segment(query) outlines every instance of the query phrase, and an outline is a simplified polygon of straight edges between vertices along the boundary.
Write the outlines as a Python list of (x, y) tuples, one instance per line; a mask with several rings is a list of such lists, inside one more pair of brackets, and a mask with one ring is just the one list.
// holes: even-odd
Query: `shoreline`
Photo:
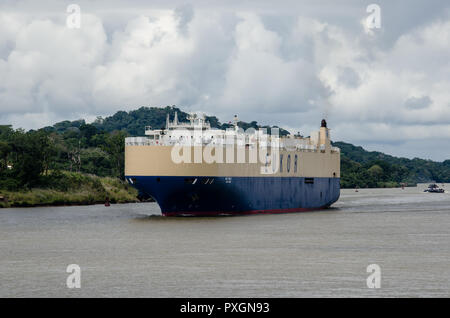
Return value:
[(0, 190), (0, 208), (23, 207), (58, 206), (78, 206), (99, 204), (103, 204), (107, 202), (111, 204), (120, 203), (130, 203), (141, 202), (138, 198), (138, 191), (123, 181), (116, 178), (95, 176), (78, 173), (65, 172), (60, 175), (59, 179), (52, 180), (49, 186), (45, 186), (19, 190)]
[[(15, 208), (51, 207), (82, 206), (99, 205), (103, 205), (107, 202), (106, 197), (103, 199), (95, 198), (92, 193), (80, 192), (80, 193), (68, 191), (65, 192), (48, 189), (33, 189), (26, 192), (6, 192), (0, 193), (0, 209)], [(111, 205), (120, 204), (155, 202), (154, 200), (140, 201), (137, 197), (133, 197), (135, 193), (130, 193), (125, 197), (116, 197), (113, 190), (109, 190), (107, 194)], [(41, 195), (40, 199), (43, 201), (37, 202), (29, 202), (30, 198), (26, 198), (27, 195), (32, 197), (35, 201), (37, 196), (35, 192), (42, 194), (42, 192), (47, 193), (47, 201)], [(358, 190), (379, 189), (398, 189), (402, 187), (392, 187), (388, 188), (385, 187), (381, 188), (358, 188)], [(11, 201), (7, 198), (16, 195), (22, 197)], [(355, 190), (355, 188), (341, 188), (341, 190)], [(407, 188), (413, 188), (417, 186), (408, 186)], [(54, 198), (59, 197), (59, 200)]]
[[(104, 205), (105, 205), (105, 201), (85, 202), (67, 202), (59, 204), (60, 203), (50, 204), (46, 203), (28, 204), (16, 204), (8, 205), (1, 204), (5, 202), (0, 201), (0, 211), (2, 210), (1, 209), (18, 208), (23, 208), (46, 207), (60, 207), (81, 206)], [(145, 202), (137, 200), (122, 201), (120, 202), (113, 202), (109, 201), (110, 205), (130, 204), (133, 203), (145, 203)], [(155, 202), (153, 201), (147, 201), (150, 202)]]
[(114, 204), (137, 203), (141, 202), (137, 197), (137, 191), (135, 191), (131, 188), (118, 190), (120, 189), (115, 188), (97, 192), (82, 190), (78, 192), (72, 191), (58, 191), (51, 189), (33, 189), (29, 191), (20, 192), (4, 191), (0, 191), (0, 208), (42, 207), (47, 206), (83, 206), (109, 203)]

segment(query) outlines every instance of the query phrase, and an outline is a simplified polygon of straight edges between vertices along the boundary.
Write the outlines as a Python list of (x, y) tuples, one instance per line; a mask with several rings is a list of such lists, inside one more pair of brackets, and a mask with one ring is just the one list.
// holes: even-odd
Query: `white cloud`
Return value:
[(7, 114), (12, 115), (31, 113), (42, 113), (44, 118), (48, 118), (49, 113), (71, 114), (82, 111), (88, 112), (92, 103), (90, 99), (92, 78), (92, 68), (103, 58), (106, 37), (100, 20), (94, 16), (84, 15), (83, 20), (84, 28), (77, 30), (69, 29), (48, 19), (33, 20), (24, 25), (20, 25), (16, 31), (14, 47), (4, 59), (0, 59), (0, 76), (3, 80), (0, 84), (0, 99), (3, 115)]
[[(399, 38), (389, 51), (373, 47), (375, 59), (349, 59), (341, 64), (335, 59), (328, 59), (321, 73), (322, 79), (334, 91), (329, 100), (333, 108), (332, 114), (333, 122), (337, 123), (335, 132), (339, 139), (366, 142), (414, 141), (437, 138), (450, 138), (450, 79), (448, 75), (450, 64), (448, 57), (450, 53), (450, 21), (436, 21), (425, 27), (417, 28)], [(339, 66), (352, 68), (361, 80), (357, 87), (347, 85), (339, 76)], [(436, 157), (443, 159), (450, 157), (450, 152), (435, 149)], [(348, 45), (342, 45), (342, 49), (350, 51), (352, 47)], [(413, 100), (414, 107), (410, 107)]]
[(230, 60), (226, 75), (226, 80), (222, 95), (219, 99), (219, 104), (224, 108), (235, 110), (244, 108), (248, 112), (266, 112), (270, 113), (279, 112), (306, 111), (312, 104), (305, 101), (314, 101), (321, 97), (323, 88), (314, 71), (314, 65), (301, 58), (287, 61), (281, 56), (280, 47), (283, 40), (278, 34), (265, 28), (259, 17), (252, 14), (240, 14), (242, 19), (236, 26), (235, 30), (236, 46)]
[[(325, 12), (312, 3), (306, 4), (302, 10), (277, 9), (267, 2), (263, 10), (252, 10), (251, 5), (232, 5), (223, 10), (221, 5), (210, 3), (197, 6), (177, 4), (172, 7), (157, 2), (152, 8), (140, 1), (135, 11), (118, 0), (111, 9), (100, 1), (92, 8), (82, 1), (82, 28), (69, 30), (65, 25), (66, 12), (48, 0), (48, 12), (36, 8), (24, 10), (31, 3), (24, 1), (10, 5), (0, 15), (0, 122), (28, 128), (37, 128), (63, 119), (92, 118), (97, 115), (109, 115), (118, 110), (128, 110), (143, 106), (161, 106), (175, 104), (186, 110), (199, 110), (218, 115), (225, 122), (237, 113), (242, 120), (257, 120), (265, 124), (274, 124), (307, 134), (326, 115), (335, 139), (379, 145), (408, 140), (406, 153), (411, 154), (413, 142), (432, 140), (438, 131), (441, 136), (447, 136), (450, 125), (450, 24), (446, 10), (430, 10), (443, 12), (439, 18), (421, 16), (420, 24), (415, 26), (412, 20), (396, 20), (395, 8), (382, 4), (382, 29), (373, 30), (369, 36), (359, 21), (365, 21), (365, 6), (355, 3), (342, 8), (330, 1)], [(440, 150), (435, 150), (435, 159), (450, 157)], [(297, 9), (298, 3), (285, 2)]]

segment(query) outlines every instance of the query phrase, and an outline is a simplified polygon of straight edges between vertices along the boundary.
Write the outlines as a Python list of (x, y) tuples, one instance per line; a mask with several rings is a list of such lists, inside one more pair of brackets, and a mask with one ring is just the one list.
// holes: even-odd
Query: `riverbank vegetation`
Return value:
[(408, 186), (414, 186), (418, 183), (434, 182), (445, 183), (450, 182), (450, 159), (443, 162), (437, 162), (417, 158), (411, 159), (394, 157), (380, 152), (375, 151), (369, 152), (360, 147), (348, 143), (340, 142), (336, 142), (332, 144), (341, 149), (341, 187), (346, 188), (353, 188), (357, 187), (364, 188), (377, 188)]
[(100, 132), (93, 134), (89, 134), (89, 127), (79, 126), (78, 130), (70, 129), (61, 132), (44, 129), (26, 132), (20, 129), (15, 130), (10, 126), (0, 126), (0, 207), (21, 206), (87, 204), (104, 203), (107, 199), (112, 203), (136, 202), (138, 194), (136, 190), (125, 182), (123, 178), (124, 162), (123, 157), (125, 132), (115, 131), (110, 133)]
[(138, 192), (132, 187), (125, 182), (117, 178), (103, 177), (75, 172), (52, 172), (47, 175), (42, 177), (38, 184), (30, 188), (0, 189), (0, 207), (25, 207), (36, 206), (59, 205), (83, 205), (96, 204), (108, 202), (113, 203), (123, 203), (138, 202)]
[[(145, 126), (151, 126), (155, 129), (165, 127), (167, 113), (173, 118), (176, 111), (180, 121), (186, 121), (188, 114), (175, 107), (168, 106), (164, 108), (144, 107), (128, 112), (120, 111), (112, 116), (104, 118), (98, 117), (93, 123), (87, 123), (83, 120), (65, 121), (36, 130), (25, 131), (21, 129), (15, 129), (7, 125), (0, 126), (0, 206), (24, 206), (45, 205), (88, 204), (104, 202), (107, 196), (113, 202), (135, 202), (138, 193), (124, 181), (124, 137), (144, 135)], [(360, 147), (342, 142), (337, 142), (333, 145), (341, 148), (341, 184), (342, 188), (367, 187), (396, 187), (402, 184), (414, 185), (418, 182), (450, 182), (450, 160), (435, 162), (429, 160), (398, 158), (378, 152), (369, 152)], [(231, 123), (221, 123), (215, 116), (206, 116), (213, 128), (225, 129), (231, 127)], [(255, 121), (248, 123), (239, 120), (238, 125), (243, 128), (271, 128), (268, 126), (261, 126)], [(280, 134), (285, 135), (289, 132), (280, 128)]]

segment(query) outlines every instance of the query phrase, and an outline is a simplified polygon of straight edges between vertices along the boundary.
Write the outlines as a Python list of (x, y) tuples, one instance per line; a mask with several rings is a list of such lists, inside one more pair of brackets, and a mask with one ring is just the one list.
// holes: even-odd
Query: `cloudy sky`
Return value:
[[(84, 118), (92, 121), (97, 115), (108, 116), (119, 110), (132, 110), (142, 106), (176, 105), (186, 111), (203, 111), (227, 122), (237, 113), (241, 120), (277, 125), (307, 135), (319, 125), (322, 117), (327, 117), (333, 140), (341, 140), (399, 156), (425, 158), (442, 161), (450, 158), (450, 1), (443, 0), (300, 1), (233, 1), (164, 1), (160, 0), (138, 1), (72, 1), (50, 0), (32, 1), (0, 0), (0, 124), (13, 124), (15, 128), (38, 128), (63, 120)], [(381, 28), (370, 28), (367, 7), (374, 3), (380, 6)], [(75, 22), (66, 7), (75, 2), (81, 9), (81, 28), (69, 28), (66, 21)]]

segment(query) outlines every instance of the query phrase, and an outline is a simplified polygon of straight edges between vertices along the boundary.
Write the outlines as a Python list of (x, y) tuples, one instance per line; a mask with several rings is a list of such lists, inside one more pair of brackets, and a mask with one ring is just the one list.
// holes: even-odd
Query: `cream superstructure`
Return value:
[[(166, 129), (155, 130), (146, 126), (145, 137), (130, 137), (125, 140), (125, 175), (140, 176), (189, 176), (248, 177), (317, 177), (340, 178), (340, 149), (330, 145), (330, 133), (324, 120), (319, 131), (312, 133), (310, 137), (305, 138), (297, 135), (290, 135), (277, 139), (278, 163), (269, 175), (263, 173), (265, 164), (260, 160), (254, 161), (256, 152), (258, 157), (273, 153), (275, 137), (269, 136), (264, 137), (263, 131), (250, 130), (245, 132), (238, 128), (236, 116), (234, 122), (234, 129), (228, 130), (212, 129), (203, 116), (191, 115), (188, 123), (179, 123), (176, 113), (172, 123), (167, 116)], [(178, 163), (173, 160), (175, 146), (190, 147), (189, 163)], [(222, 150), (213, 150), (215, 158), (222, 159), (212, 163), (196, 160), (195, 154), (208, 152), (212, 146)]]

